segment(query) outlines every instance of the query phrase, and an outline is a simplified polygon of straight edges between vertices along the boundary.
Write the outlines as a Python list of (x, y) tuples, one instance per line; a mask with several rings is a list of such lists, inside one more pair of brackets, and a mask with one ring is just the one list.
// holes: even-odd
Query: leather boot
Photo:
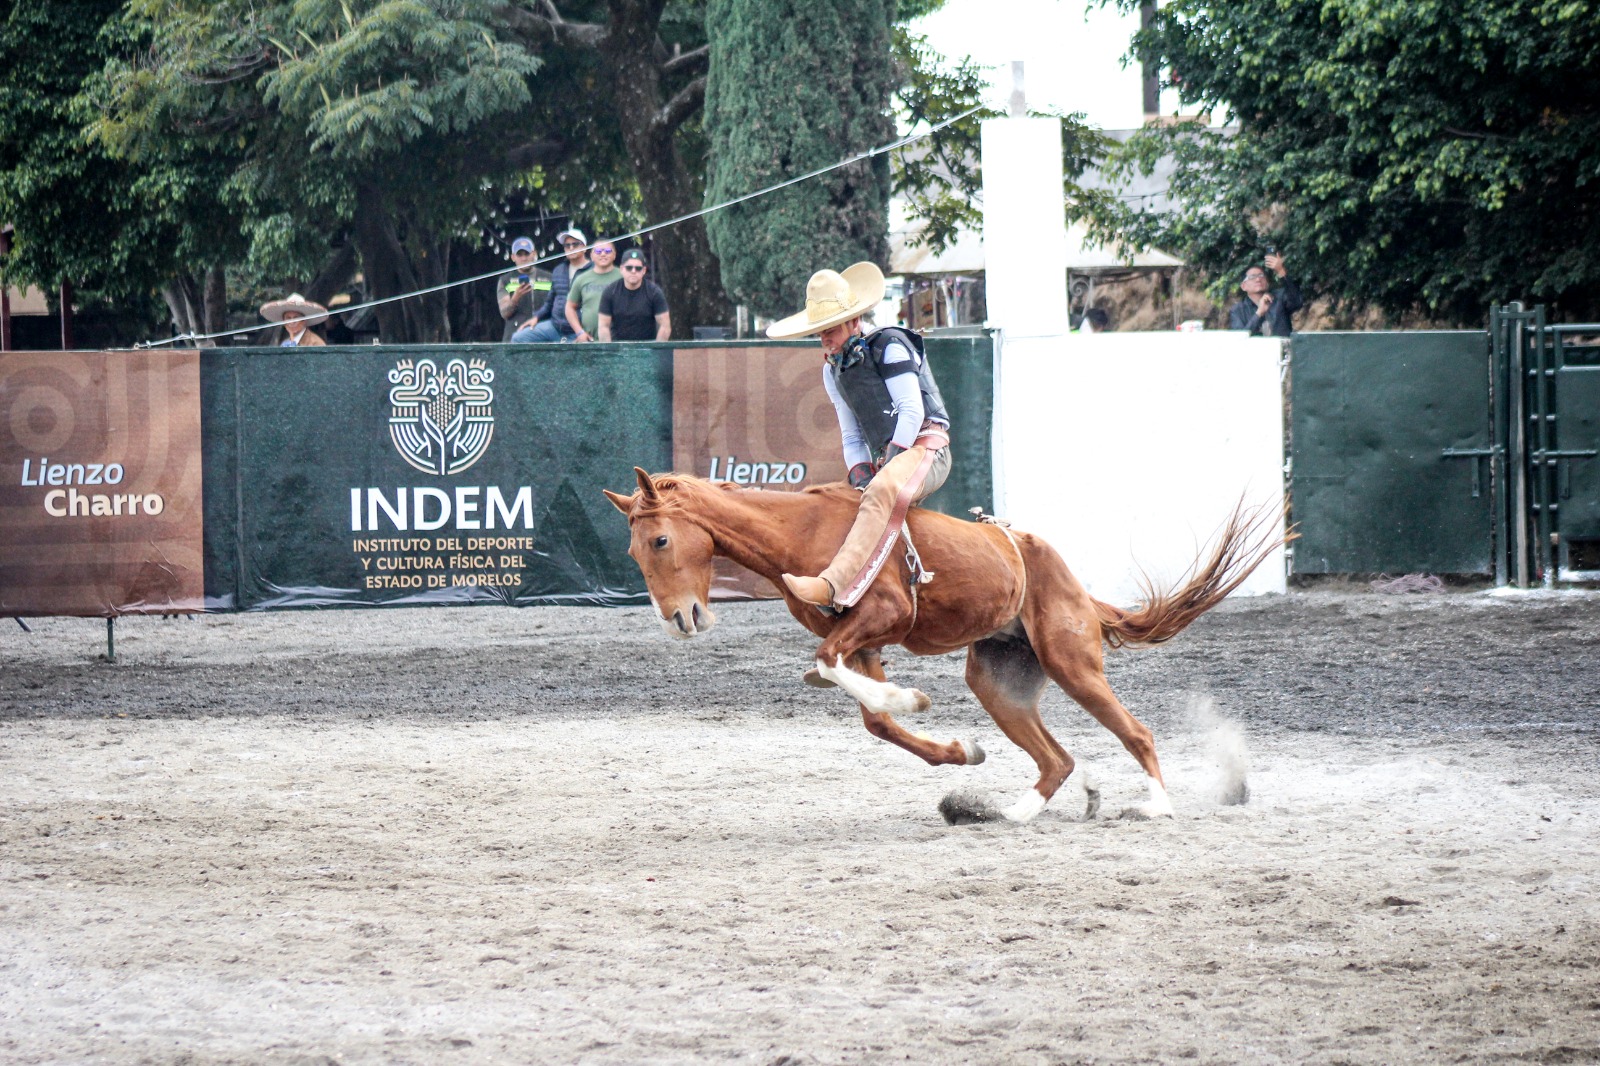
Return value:
[(786, 573), (781, 576), (784, 584), (793, 595), (803, 602), (816, 606), (827, 607), (832, 605), (834, 592), (832, 585), (826, 579), (819, 577), (796, 576)]

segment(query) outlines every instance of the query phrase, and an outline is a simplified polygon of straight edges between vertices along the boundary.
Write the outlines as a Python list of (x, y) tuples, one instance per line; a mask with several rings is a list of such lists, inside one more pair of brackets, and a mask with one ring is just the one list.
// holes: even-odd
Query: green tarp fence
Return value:
[[(643, 581), (627, 552), (628, 526), (599, 490), (632, 491), (635, 466), (657, 472), (674, 468), (674, 362), (726, 348), (725, 358), (738, 359), (773, 346), (745, 342), (681, 344), (384, 346), (307, 349), (233, 348), (206, 351), (201, 360), (205, 594), (207, 610), (439, 604), (617, 604), (646, 602)], [(992, 345), (987, 337), (929, 339), (928, 351), (952, 416), (956, 455), (952, 477), (929, 505), (954, 512), (992, 504), (990, 441), (993, 406)], [(794, 387), (821, 390), (819, 375)]]

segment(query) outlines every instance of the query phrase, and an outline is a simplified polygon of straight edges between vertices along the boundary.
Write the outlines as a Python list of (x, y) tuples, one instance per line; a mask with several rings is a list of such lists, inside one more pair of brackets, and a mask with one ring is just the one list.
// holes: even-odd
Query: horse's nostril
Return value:
[(673, 620), (681, 632), (688, 634), (690, 629), (681, 610), (674, 611)]
[(704, 614), (699, 603), (697, 602), (693, 604), (691, 611), (693, 621), (697, 629), (703, 628), (704, 622)]

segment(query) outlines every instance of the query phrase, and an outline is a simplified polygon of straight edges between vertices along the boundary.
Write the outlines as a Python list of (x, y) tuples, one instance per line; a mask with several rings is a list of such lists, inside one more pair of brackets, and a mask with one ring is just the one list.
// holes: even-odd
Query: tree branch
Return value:
[(525, 170), (537, 166), (549, 167), (565, 162), (572, 157), (574, 147), (571, 142), (563, 138), (551, 136), (513, 146), (507, 150), (505, 158), (509, 166), (516, 170)]
[(679, 74), (700, 73), (709, 65), (709, 45), (705, 45), (689, 52), (675, 54), (661, 65), (661, 75), (669, 77)]
[(1472, 139), (1488, 141), (1508, 141), (1513, 139), (1503, 135), (1491, 133), (1480, 133), (1463, 130), (1448, 126), (1442, 127), (1445, 132), (1455, 136)]
[(576, 46), (593, 49), (600, 46), (607, 34), (606, 27), (597, 24), (570, 22), (562, 18), (552, 3), (545, 0), (545, 6), (549, 14), (543, 15), (513, 4), (502, 4), (496, 10), (496, 15), (511, 35), (525, 45), (555, 44)]
[(357, 269), (357, 251), (353, 242), (347, 242), (332, 252), (315, 277), (308, 282), (303, 290), (309, 300), (324, 305), (350, 281)]
[(703, 75), (692, 81), (667, 102), (657, 113), (651, 123), (657, 132), (669, 133), (674, 131), (688, 119), (703, 105), (707, 78)]

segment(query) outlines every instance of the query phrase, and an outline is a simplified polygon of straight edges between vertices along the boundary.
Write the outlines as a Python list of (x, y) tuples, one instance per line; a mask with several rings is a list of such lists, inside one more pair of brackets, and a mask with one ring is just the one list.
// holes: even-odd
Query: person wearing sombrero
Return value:
[(269, 321), (283, 324), (289, 336), (279, 345), (286, 347), (322, 346), (327, 343), (317, 334), (306, 327), (326, 320), (329, 314), (324, 306), (308, 300), (296, 293), (284, 299), (265, 303), (260, 309), (261, 316)]
[(896, 326), (864, 331), (863, 316), (883, 300), (885, 279), (877, 265), (861, 261), (840, 272), (824, 269), (812, 275), (807, 286), (805, 309), (768, 326), (767, 335), (775, 340), (817, 336), (823, 352), (823, 382), (840, 424), (849, 483), (863, 492), (855, 522), (829, 566), (817, 576), (782, 574), (785, 587), (799, 600), (836, 613), (856, 604), (887, 561), (909, 506), (938, 490), (950, 471), (949, 419), (918, 334)]

